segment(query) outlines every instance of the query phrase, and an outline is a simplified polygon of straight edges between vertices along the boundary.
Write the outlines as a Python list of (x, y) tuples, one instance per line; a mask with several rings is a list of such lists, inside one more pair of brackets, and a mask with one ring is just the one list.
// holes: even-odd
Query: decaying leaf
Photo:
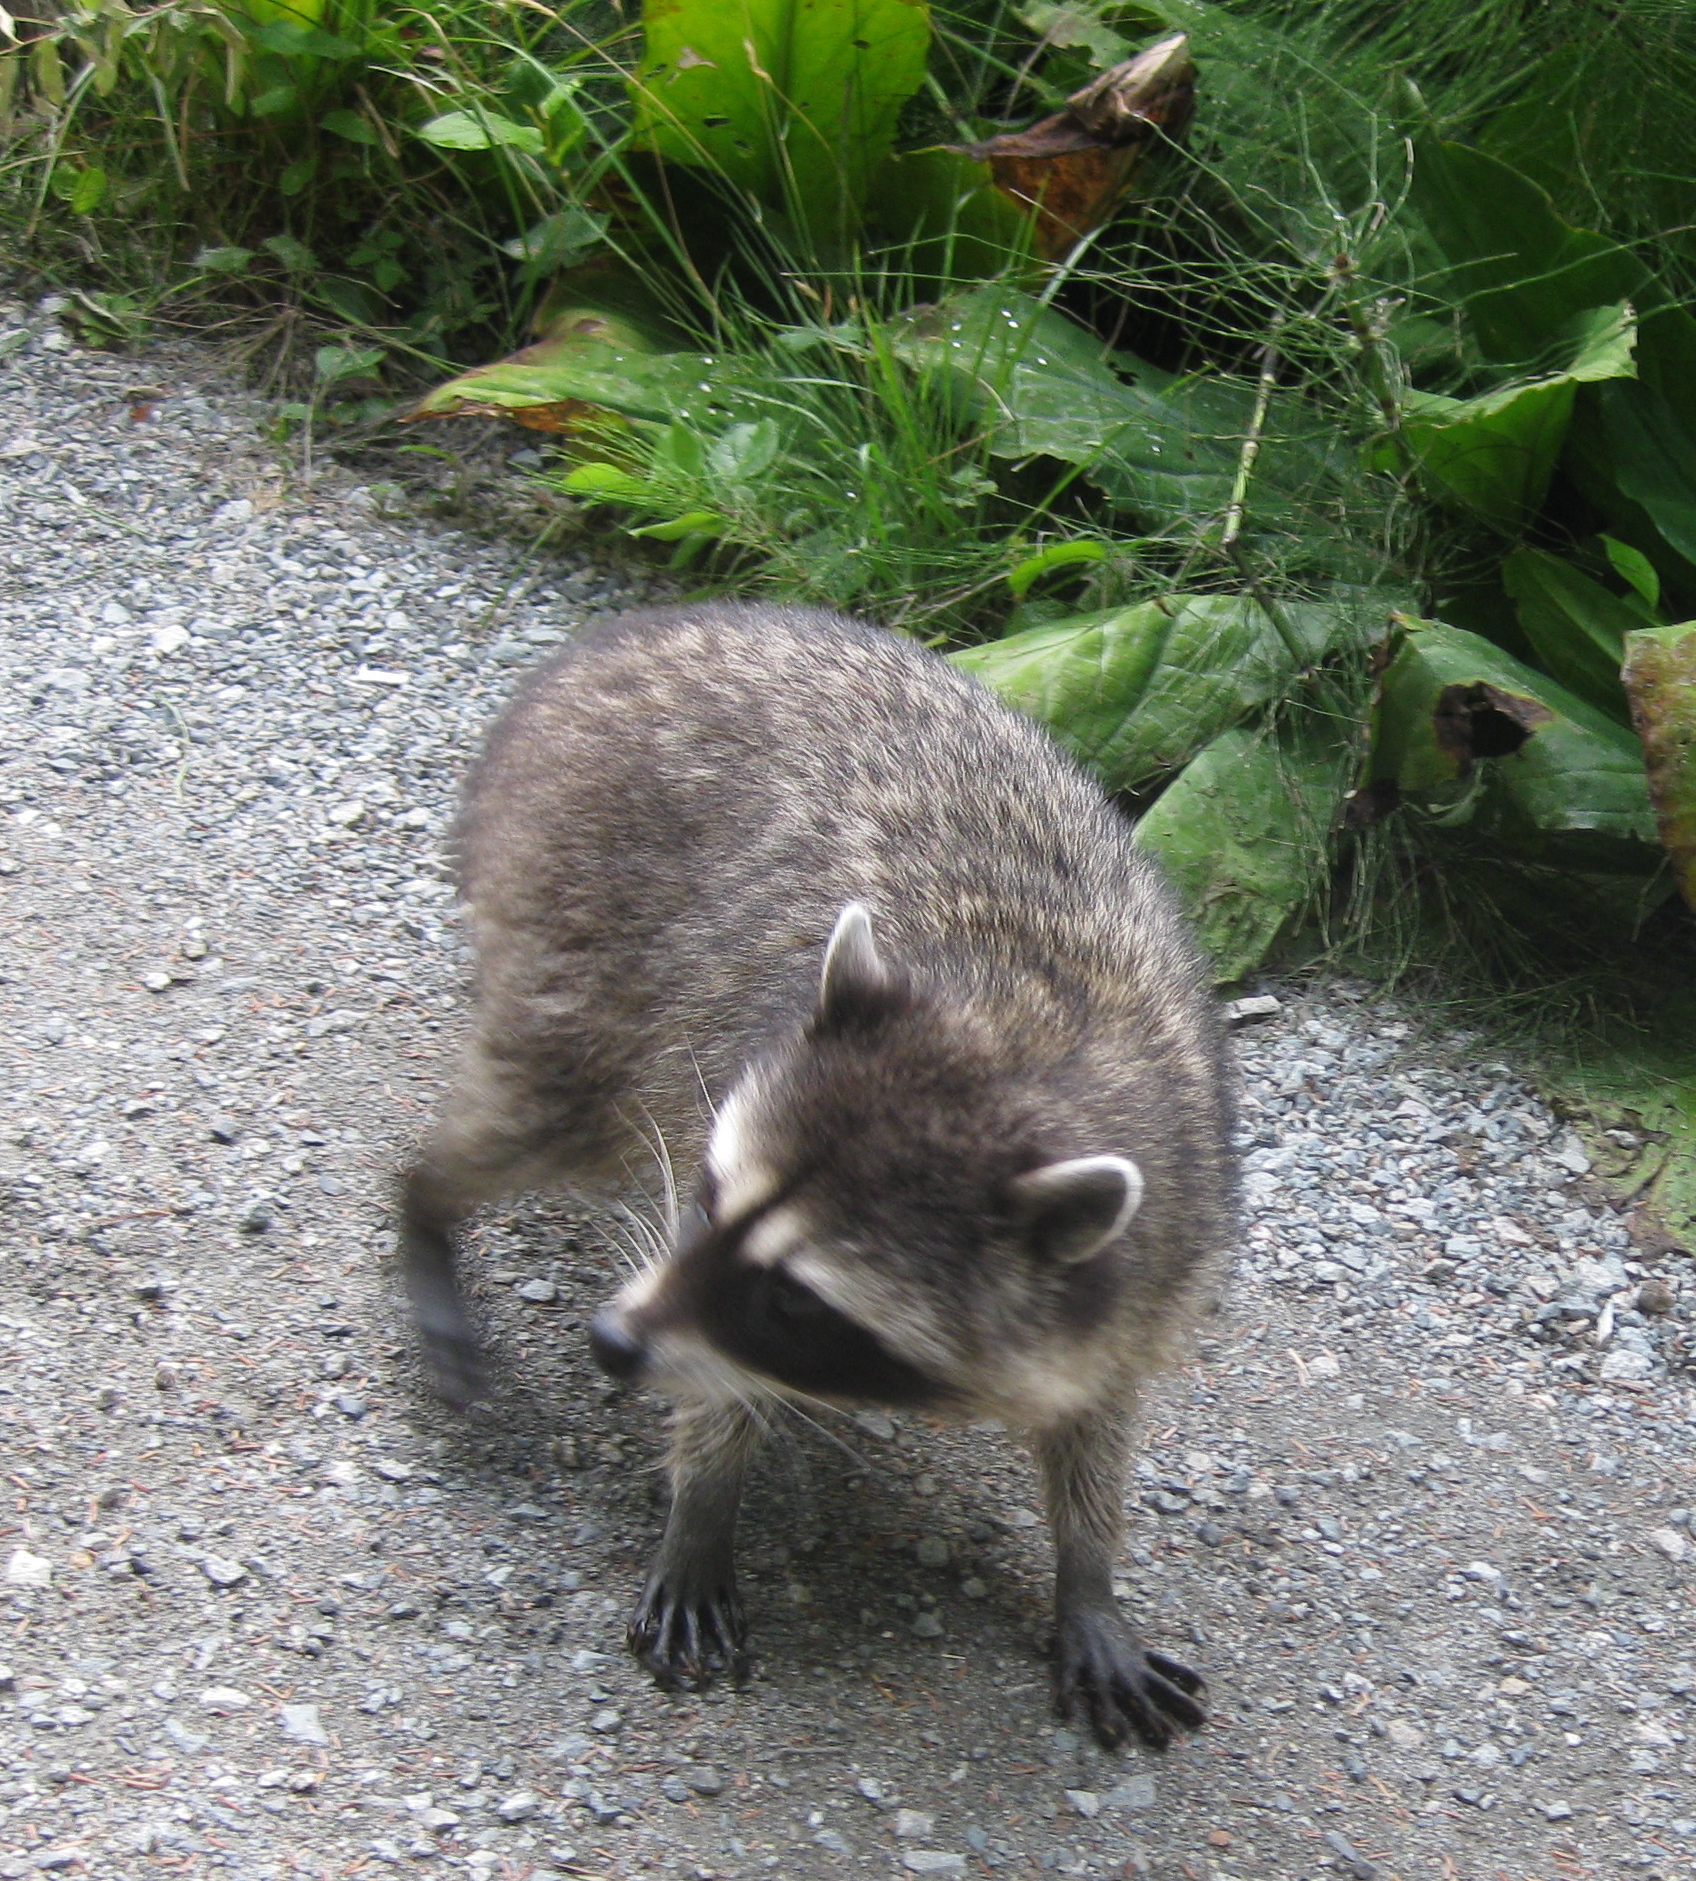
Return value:
[(1663, 865), (1638, 742), (1630, 732), (1563, 687), (1478, 636), (1439, 622), (1398, 619), (1397, 631), (1383, 653), (1365, 784), (1353, 805), (1353, 821), (1366, 822), (1408, 802), (1445, 824), (1468, 823), (1528, 859), (1595, 873), (1652, 876)]
[(1696, 910), (1696, 622), (1628, 633), (1623, 677), (1635, 727), (1643, 747), (1649, 787), (1663, 843), (1672, 862), (1675, 878), (1686, 903)]
[(1131, 184), (1155, 133), (1181, 138), (1193, 114), (1195, 72), (1187, 37), (1180, 33), (1105, 72), (1070, 97), (1064, 110), (1026, 129), (967, 147), (964, 154), (988, 164), (996, 189), (1026, 212), (1035, 215), (1036, 250), (1045, 260), (1060, 260), (1082, 239), (1107, 220)]

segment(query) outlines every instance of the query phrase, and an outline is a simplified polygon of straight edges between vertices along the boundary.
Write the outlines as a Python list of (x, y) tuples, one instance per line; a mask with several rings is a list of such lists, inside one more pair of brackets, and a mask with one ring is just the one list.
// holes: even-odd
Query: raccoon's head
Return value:
[(756, 1386), (851, 1405), (874, 1403), (967, 1413), (992, 1409), (1038, 1423), (1094, 1398), (1100, 1329), (1124, 1278), (1124, 1233), (1143, 1196), (1138, 1166), (1112, 1147), (1069, 1141), (1063, 1094), (1034, 1088), (968, 1004), (884, 961), (863, 906), (844, 908), (826, 951), (817, 1007), (808, 1025), (745, 1071), (717, 1111), (696, 1193), (664, 1263), (626, 1288), (597, 1318), (590, 1338), (597, 1360), (613, 1375), (685, 1396), (728, 1396)]

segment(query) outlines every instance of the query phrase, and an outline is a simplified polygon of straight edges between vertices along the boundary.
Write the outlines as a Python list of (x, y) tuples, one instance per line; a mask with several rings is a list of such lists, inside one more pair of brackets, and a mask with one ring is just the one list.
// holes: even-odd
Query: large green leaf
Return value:
[(1470, 146), (1443, 141), (1427, 130), (1415, 137), (1411, 198), (1448, 264), (1450, 289), (1466, 305), (1470, 323), (1486, 356), (1501, 362), (1539, 365), (1564, 328), (1587, 310), (1640, 298), (1649, 271), (1631, 252), (1600, 234), (1572, 227), (1558, 216), (1546, 191), (1509, 165)]
[(891, 151), (899, 110), (923, 82), (931, 28), (926, 0), (645, 0), (643, 55), (633, 87), (636, 143), (671, 161), (709, 167), (769, 210), (792, 217), (816, 238), (838, 239), (854, 229), (871, 174)]
[(1034, 239), (1033, 216), (997, 189), (989, 164), (961, 149), (936, 146), (892, 155), (870, 179), (866, 218), (880, 236), (894, 245), (902, 265), (921, 281), (939, 286), (1029, 271)]
[(1631, 719), (1620, 674), (1626, 635), (1643, 626), (1643, 614), (1573, 566), (1544, 551), (1522, 547), (1503, 562), (1502, 581), (1515, 603), (1519, 624), (1543, 665), (1562, 684), (1624, 726)]
[(1696, 321), (1684, 308), (1664, 306), (1640, 314), (1635, 359), (1639, 378), (1634, 386), (1589, 385), (1579, 389), (1561, 468), (1603, 519), (1609, 532), (1647, 558), (1676, 610), (1696, 611), (1696, 559), (1675, 549), (1649, 509), (1621, 486), (1621, 475), (1652, 497), (1678, 534), (1689, 504), (1680, 500), (1677, 485), (1661, 489), (1656, 480), (1664, 459), (1676, 463), (1683, 455), (1683, 441), (1696, 437)]
[(1623, 681), (1630, 700), (1633, 721), (1643, 747), (1650, 794), (1657, 814), (1661, 839), (1673, 865), (1674, 876), (1687, 904), (1696, 911), (1696, 622), (1631, 632), (1627, 635)]
[(1594, 707), (1478, 636), (1436, 621), (1403, 621), (1392, 644), (1374, 710), (1368, 785), (1380, 808), (1409, 801), (1451, 823), (1466, 822), (1532, 859), (1593, 872), (1652, 874), (1664, 863), (1637, 737)]
[[(1285, 693), (1296, 673), (1296, 662), (1257, 602), (1247, 595), (1206, 595), (1168, 598), (1037, 627), (949, 656), (1015, 706), (1041, 722), (1112, 790), (1129, 789), (1178, 766), (1219, 734)], [(1370, 635), (1369, 617), (1336, 607), (1290, 605), (1284, 611), (1309, 665), (1343, 645), (1362, 645)]]
[[(1136, 512), (1148, 529), (1191, 535), (1218, 530), (1231, 504), (1255, 398), (1250, 383), (1175, 376), (1125, 354), (1111, 354), (1095, 336), (1027, 294), (988, 286), (918, 310), (892, 332), (894, 350), (914, 365), (950, 380), (997, 456), (1018, 460), (1048, 456), (1076, 466), (1116, 507)], [(1299, 533), (1337, 481), (1339, 467), (1309, 435), (1295, 405), (1274, 401), (1247, 494), (1248, 525)], [(1309, 538), (1308, 548), (1321, 559), (1331, 550), (1327, 538)], [(1338, 566), (1334, 572), (1365, 575), (1366, 569)]]
[(1161, 859), (1224, 983), (1238, 979), (1260, 964), (1286, 927), (1309, 907), (1329, 871), (1330, 831), (1348, 778), (1350, 742), (1336, 721), (1304, 714), (1273, 729), (1237, 727), (1220, 734), (1197, 755), (1138, 822), (1137, 842)]
[[(1509, 384), (1464, 401), (1414, 390), (1404, 394), (1401, 441), (1411, 453), (1426, 484), (1436, 493), (1506, 532), (1524, 526), (1543, 505), (1572, 414), (1577, 385), (1631, 375), (1635, 324), (1629, 304), (1592, 310), (1580, 315), (1568, 333), (1573, 357), (1561, 370)], [(1376, 448), (1373, 461), (1380, 468), (1394, 468), (1386, 443)]]
[(1600, 403), (1604, 430), (1611, 453), (1615, 480), (1622, 494), (1642, 507), (1670, 548), (1687, 560), (1696, 562), (1696, 436), (1683, 425), (1670, 400), (1647, 385), (1625, 384), (1604, 387)]

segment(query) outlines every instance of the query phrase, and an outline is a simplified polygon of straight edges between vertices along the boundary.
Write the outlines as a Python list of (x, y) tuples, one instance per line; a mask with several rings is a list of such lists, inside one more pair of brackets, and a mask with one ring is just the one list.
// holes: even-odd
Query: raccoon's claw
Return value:
[(1089, 1609), (1061, 1617), (1056, 1646), (1056, 1706), (1061, 1716), (1070, 1720), (1082, 1704), (1097, 1738), (1107, 1748), (1116, 1748), (1133, 1734), (1151, 1749), (1162, 1750), (1170, 1744), (1175, 1726), (1192, 1731), (1205, 1722), (1203, 1678), (1181, 1662), (1146, 1647), (1115, 1613)]
[(706, 1590), (689, 1584), (691, 1577), (674, 1577), (656, 1569), (632, 1613), (627, 1630), (629, 1649), (664, 1689), (705, 1690), (717, 1677), (726, 1676), (735, 1687), (746, 1681), (747, 1669), (744, 1616), (732, 1577), (720, 1577)]

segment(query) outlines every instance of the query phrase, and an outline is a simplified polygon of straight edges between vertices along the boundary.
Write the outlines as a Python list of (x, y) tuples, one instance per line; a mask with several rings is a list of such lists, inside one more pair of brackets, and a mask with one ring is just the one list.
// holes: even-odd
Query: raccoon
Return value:
[(998, 1418), (1027, 1436), (1039, 1464), (1055, 1546), (1056, 1701), (1112, 1747), (1135, 1735), (1154, 1747), (1203, 1722), (1203, 1679), (1132, 1632), (1111, 1593), (1138, 1386), (1178, 1349), (1209, 1294), (1234, 1226), (1228, 1083), (1209, 984), (1164, 886), (1109, 799), (1043, 732), (942, 659), (884, 631), (802, 607), (715, 605), (633, 614), (585, 637), (539, 671), (497, 724), (468, 786), (457, 842), (478, 961), (474, 1021), (461, 1073), (402, 1190), (405, 1277), (437, 1389), (461, 1403), (484, 1389), (478, 1349), (454, 1276), (453, 1230), (479, 1203), (561, 1184), (617, 1192), (668, 1164), (687, 1178), (665, 1253), (597, 1315), (589, 1343), (607, 1373), (673, 1400), (672, 1503), (659, 1550), (628, 1625), (631, 1648), (662, 1683), (699, 1686), (746, 1665), (732, 1549), (743, 1476), (772, 1401), (898, 1407), (940, 1419)]

